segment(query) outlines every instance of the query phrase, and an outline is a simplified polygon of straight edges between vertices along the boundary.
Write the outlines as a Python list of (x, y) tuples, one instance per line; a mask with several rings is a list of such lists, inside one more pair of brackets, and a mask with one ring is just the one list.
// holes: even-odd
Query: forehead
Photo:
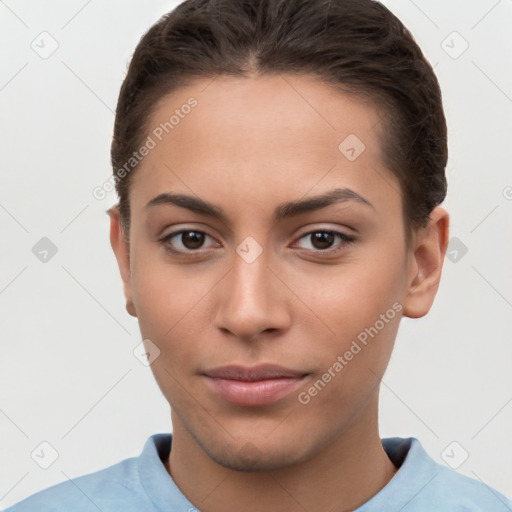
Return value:
[(192, 194), (218, 202), (229, 202), (236, 208), (251, 202), (263, 212), (268, 205), (343, 186), (375, 199), (400, 202), (398, 185), (394, 176), (383, 168), (378, 131), (383, 128), (379, 112), (372, 106), (353, 95), (343, 94), (324, 83), (309, 77), (285, 74), (247, 78), (218, 77), (212, 80), (199, 80), (161, 99), (149, 122), (148, 135), (155, 144), (136, 170), (130, 190), (130, 200), (133, 207), (141, 207), (161, 192), (170, 191)]

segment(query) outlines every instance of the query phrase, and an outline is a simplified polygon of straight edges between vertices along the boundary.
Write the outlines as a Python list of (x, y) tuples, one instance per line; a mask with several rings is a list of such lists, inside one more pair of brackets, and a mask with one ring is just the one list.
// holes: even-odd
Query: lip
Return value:
[(205, 371), (203, 374), (208, 385), (219, 395), (230, 403), (243, 406), (259, 406), (272, 404), (287, 396), (300, 385), (308, 374), (304, 372), (290, 369), (275, 365), (261, 365), (256, 367), (228, 366), (220, 367)]

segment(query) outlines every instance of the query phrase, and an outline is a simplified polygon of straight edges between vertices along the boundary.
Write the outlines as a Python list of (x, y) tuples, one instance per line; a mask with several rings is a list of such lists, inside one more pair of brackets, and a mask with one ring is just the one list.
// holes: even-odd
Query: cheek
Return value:
[(144, 264), (141, 258), (132, 275), (133, 295), (142, 339), (148, 339), (158, 347), (160, 355), (151, 363), (151, 370), (159, 387), (167, 400), (179, 409), (182, 404), (193, 390), (187, 388), (188, 394), (183, 388), (183, 384), (197, 368), (195, 364), (201, 351), (200, 340), (206, 336), (201, 333), (205, 325), (205, 316), (201, 299), (207, 292), (208, 284), (196, 279), (184, 277), (182, 270), (162, 263)]
[(396, 254), (383, 255), (379, 258), (363, 257), (346, 265), (331, 268), (328, 272), (322, 270), (295, 277), (294, 290), (304, 301), (315, 315), (319, 319), (328, 327), (332, 337), (346, 341), (353, 338), (366, 328), (371, 326), (396, 303), (402, 303), (405, 287), (405, 263), (402, 255)]
[[(379, 259), (365, 254), (359, 260), (338, 268), (335, 275), (331, 274), (315, 275), (297, 282), (298, 293), (307, 298), (308, 304), (317, 318), (313, 319), (317, 331), (323, 328), (324, 336), (316, 336), (315, 355), (321, 363), (323, 372), (329, 372), (324, 378), (333, 380), (328, 386), (338, 394), (337, 400), (344, 400), (350, 395), (364, 393), (377, 382), (384, 372), (391, 353), (401, 317), (403, 295), (406, 283), (404, 256), (400, 251), (401, 246), (398, 242), (395, 249), (381, 249)], [(310, 329), (315, 330), (314, 326), (310, 323)], [(317, 320), (322, 320), (323, 326)]]
[(355, 293), (335, 305), (331, 304), (324, 317), (336, 335), (326, 336), (315, 344), (314, 358), (319, 362), (320, 369), (313, 380), (303, 392), (301, 404), (311, 401), (319, 420), (330, 421), (334, 410), (341, 415), (338, 420), (352, 418), (362, 409), (373, 394), (385, 372), (393, 347), (401, 316), (402, 307), (401, 303), (377, 294), (372, 301), (367, 290), (360, 286)]
[(160, 348), (162, 361), (166, 361), (166, 365), (178, 366), (177, 362), (185, 360), (191, 362), (199, 347), (195, 346), (201, 338), (201, 333), (209, 322), (209, 315), (205, 313), (205, 301), (216, 282), (215, 276), (208, 272), (198, 272), (193, 265), (172, 265), (164, 262), (162, 256), (156, 257), (152, 254), (145, 256), (142, 251), (133, 261), (132, 270), (132, 283), (133, 299), (142, 336), (151, 340)]
[[(131, 248), (131, 280), (133, 299), (136, 308), (138, 320), (144, 335), (151, 334), (160, 338), (173, 328), (174, 324), (191, 309), (195, 295), (197, 295), (199, 283), (192, 275), (187, 275), (187, 266), (172, 265), (167, 260), (163, 249), (144, 239), (141, 234), (139, 243), (134, 242)], [(134, 240), (137, 240), (134, 232)]]

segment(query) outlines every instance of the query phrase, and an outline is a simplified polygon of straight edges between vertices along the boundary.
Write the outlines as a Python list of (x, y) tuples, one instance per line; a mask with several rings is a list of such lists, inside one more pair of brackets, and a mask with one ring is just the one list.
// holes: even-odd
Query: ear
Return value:
[(414, 233), (412, 244), (410, 262), (409, 283), (404, 302), (404, 316), (412, 318), (420, 318), (427, 314), (431, 307), (438, 289), (445, 255), (448, 243), (449, 229), (449, 215), (442, 207), (436, 207), (431, 213), (427, 226), (419, 229)]
[(132, 296), (129, 243), (126, 239), (120, 216), (119, 206), (115, 205), (108, 210), (110, 221), (110, 242), (116, 258), (123, 283), (124, 293), (126, 300), (126, 309), (129, 314), (135, 317), (137, 316)]

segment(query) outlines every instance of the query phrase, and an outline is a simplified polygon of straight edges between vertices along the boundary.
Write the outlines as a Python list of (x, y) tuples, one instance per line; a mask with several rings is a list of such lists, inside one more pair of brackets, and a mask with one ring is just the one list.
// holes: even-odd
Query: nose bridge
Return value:
[(244, 256), (240, 254), (243, 250), (247, 250), (248, 244), (246, 243), (244, 248), (241, 244), (237, 251), (237, 257), (234, 258), (233, 279), (234, 290), (240, 294), (240, 298), (244, 304), (249, 305), (253, 302), (257, 305), (262, 306), (267, 303), (267, 293), (271, 284), (269, 281), (270, 274), (268, 268), (268, 253), (258, 255), (254, 252), (254, 248), (249, 246), (249, 253), (250, 257), (248, 259)]
[(217, 327), (227, 329), (236, 336), (249, 339), (254, 337), (266, 330), (281, 329), (285, 327), (289, 321), (284, 298), (276, 285), (275, 278), (268, 268), (269, 259), (268, 254), (255, 246), (253, 241), (249, 240), (239, 245), (233, 258), (233, 264), (219, 293), (214, 322)]

